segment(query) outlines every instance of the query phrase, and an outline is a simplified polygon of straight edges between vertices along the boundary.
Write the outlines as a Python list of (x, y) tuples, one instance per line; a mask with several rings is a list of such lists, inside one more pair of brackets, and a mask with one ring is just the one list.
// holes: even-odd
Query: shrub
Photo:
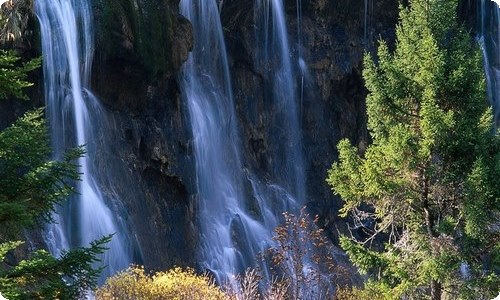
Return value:
[(253, 300), (257, 299), (268, 300), (282, 300), (289, 299), (288, 292), (289, 284), (286, 279), (278, 280), (276, 277), (269, 281), (263, 280), (263, 278), (258, 270), (249, 268), (243, 274), (235, 276), (233, 281), (227, 283), (222, 287), (229, 300)]
[(346, 268), (334, 257), (334, 249), (331, 243), (325, 236), (323, 230), (316, 225), (318, 217), (313, 220), (303, 207), (298, 216), (287, 212), (283, 213), (284, 223), (274, 229), (273, 240), (277, 243), (275, 247), (270, 248), (267, 254), (271, 256), (271, 271), (288, 283), (288, 290), (287, 299), (331, 299), (335, 293), (335, 288), (352, 285), (351, 278)]
[(158, 272), (151, 276), (146, 274), (143, 267), (134, 266), (108, 279), (104, 285), (96, 293), (96, 299), (101, 300), (105, 300), (118, 299), (122, 300), (133, 299), (140, 299), (144, 300), (151, 299), (159, 300), (164, 299), (189, 300), (218, 300), (227, 299), (224, 293), (213, 282), (210, 278), (204, 275), (196, 275), (192, 269), (175, 268), (165, 272)]

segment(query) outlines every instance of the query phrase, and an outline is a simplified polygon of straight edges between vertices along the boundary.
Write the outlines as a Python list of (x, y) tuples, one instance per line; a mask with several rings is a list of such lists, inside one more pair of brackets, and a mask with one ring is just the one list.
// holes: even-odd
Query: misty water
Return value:
[(241, 159), (233, 97), (225, 46), (216, 1), (181, 0), (181, 12), (193, 25), (194, 37), (196, 44), (183, 68), (181, 78), (181, 87), (188, 106), (195, 151), (197, 184), (201, 241), (200, 257), (203, 267), (213, 272), (218, 280), (227, 280), (229, 275), (242, 269), (246, 264), (242, 251), (251, 251), (251, 249), (239, 249), (233, 244), (231, 228), (235, 222), (239, 222), (246, 234), (246, 238), (256, 240), (257, 236), (264, 234), (265, 229), (246, 215), (243, 189), (244, 179)]
[[(281, 0), (265, 1), (255, 0), (254, 16), (259, 29), (254, 34), (260, 53), (255, 58), (256, 68), (262, 68), (266, 81), (272, 92), (268, 96), (273, 117), (272, 144), (273, 169), (270, 178), (261, 178), (243, 170), (248, 170), (242, 158), (238, 124), (228, 64), (228, 60), (219, 13), (216, 1), (192, 0), (181, 0), (181, 14), (190, 20), (193, 26), (195, 45), (189, 58), (182, 71), (181, 80), (183, 95), (187, 102), (194, 143), (198, 199), (200, 209), (198, 224), (201, 234), (200, 259), (202, 266), (214, 274), (219, 282), (230, 280), (234, 275), (257, 265), (257, 255), (272, 244), (272, 230), (279, 222), (280, 214), (284, 211), (297, 211), (306, 194), (298, 104), (296, 76), (292, 64), (283, 4)], [(250, 212), (251, 202), (258, 206)], [(270, 61), (274, 64), (274, 68), (267, 68)], [(252, 192), (246, 191), (249, 186)]]
[(76, 183), (78, 195), (72, 198), (67, 204), (60, 207), (54, 215), (56, 223), (48, 225), (44, 237), (51, 252), (58, 256), (62, 250), (83, 246), (88, 246), (90, 242), (114, 233), (112, 241), (106, 246), (110, 248), (103, 255), (101, 265), (106, 266), (102, 275), (102, 279), (127, 267), (131, 261), (132, 249), (125, 230), (118, 220), (110, 201), (106, 202), (98, 181), (93, 163), (95, 144), (96, 139), (94, 135), (105, 128), (99, 128), (99, 120), (105, 116), (99, 103), (89, 90), (89, 82), (93, 56), (93, 24), (91, 5), (89, 1), (73, 0), (35, 0), (36, 13), (40, 23), (42, 46), (46, 107), (55, 159), (60, 159), (68, 149), (81, 145), (85, 145), (86, 154), (77, 161), (80, 166), (81, 180)]

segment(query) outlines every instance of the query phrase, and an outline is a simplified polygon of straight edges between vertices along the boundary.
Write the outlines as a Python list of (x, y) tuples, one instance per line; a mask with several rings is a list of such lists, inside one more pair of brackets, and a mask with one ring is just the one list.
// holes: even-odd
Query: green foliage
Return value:
[[(110, 241), (111, 236), (109, 236), (93, 242), (88, 248), (79, 248), (68, 251), (63, 251), (60, 258), (56, 258), (44, 250), (38, 250), (32, 253), (29, 258), (20, 262), (16, 265), (9, 268), (0, 270), (0, 290), (4, 296), (10, 299), (81, 299), (91, 290), (96, 288), (96, 283), (102, 269), (94, 269), (91, 264), (98, 261), (96, 257), (107, 249), (103, 246)], [(20, 242), (11, 243), (0, 244), (0, 260), (4, 262), (6, 250), (12, 250), (20, 244)]]
[[(48, 161), (51, 151), (48, 142), (48, 133), (42, 109), (27, 113), (12, 125), (0, 132), (0, 293), (9, 299), (74, 299), (83, 298), (87, 292), (94, 288), (101, 270), (92, 268), (92, 264), (98, 261), (97, 256), (105, 250), (104, 246), (112, 237), (106, 237), (94, 242), (88, 247), (63, 252), (59, 258), (54, 257), (44, 250), (33, 251), (23, 260), (15, 262), (13, 257), (9, 258), (7, 254), (23, 244), (19, 241), (12, 241), (22, 235), (21, 230), (51, 220), (50, 216), (56, 205), (65, 199), (74, 191), (73, 183), (80, 178), (75, 161), (84, 153), (81, 148), (68, 151), (61, 161)], [(39, 65), (39, 60), (35, 60), (18, 67), (19, 59), (13, 53), (0, 50), (0, 99), (12, 96), (26, 99), (22, 89), (31, 85), (26, 81), (27, 73)]]
[(359, 270), (363, 274), (367, 274), (371, 270), (375, 268), (379, 268), (380, 269), (386, 267), (387, 263), (381, 258), (380, 254), (373, 252), (345, 237), (346, 236), (340, 236), (340, 245), (348, 255), (354, 264)]
[(158, 272), (151, 276), (147, 275), (142, 267), (132, 267), (109, 278), (103, 286), (99, 288), (96, 294), (96, 299), (101, 300), (110, 300), (141, 299), (145, 300), (152, 299), (205, 300), (218, 300), (229, 299), (207, 276), (195, 274), (193, 270), (189, 269), (174, 268), (166, 272)]
[[(360, 295), (380, 295), (382, 300), (400, 297), (424, 297), (430, 293), (436, 299), (446, 292), (452, 296), (468, 298), (472, 293), (478, 299), (496, 296), (498, 292), (498, 261), (488, 261), (486, 257), (494, 257), (499, 240), (498, 219), (500, 203), (500, 137), (493, 127), (491, 110), (487, 106), (484, 78), (480, 53), (465, 30), (456, 21), (456, 0), (413, 0), (409, 8), (401, 7), (400, 21), (396, 28), (397, 38), (395, 50), (391, 52), (385, 42), (381, 41), (375, 61), (369, 54), (365, 55), (363, 76), (368, 90), (367, 102), (368, 126), (373, 142), (362, 154), (345, 139), (338, 144), (339, 161), (333, 164), (327, 179), (334, 192), (342, 197), (345, 203), (341, 211), (342, 217), (350, 216), (359, 230), (357, 239), (341, 238), (341, 245), (347, 252), (353, 263), (370, 277)], [(382, 249), (370, 249), (366, 246), (377, 240), (387, 242)], [(471, 269), (467, 277), (462, 277), (458, 271), (463, 262)]]
[(41, 62), (41, 59), (35, 59), (23, 64), (20, 63), (20, 58), (10, 51), (0, 50), (0, 100), (12, 96), (21, 99), (27, 99), (26, 95), (23, 93), (23, 89), (32, 85), (32, 84), (27, 81), (27, 73), (39, 67)]
[(23, 242), (17, 241), (14, 242), (10, 241), (12, 242), (1, 243), (0, 246), (0, 261), (6, 260), (5, 259), (5, 258), (8, 252), (15, 249), (19, 246), (23, 244)]
[(38, 224), (38, 221), (50, 221), (50, 215), (55, 205), (65, 199), (75, 191), (71, 183), (79, 178), (75, 159), (83, 155), (83, 150), (79, 148), (68, 152), (62, 161), (47, 161), (51, 151), (48, 142), (48, 135), (44, 117), (41, 110), (36, 110), (28, 113), (17, 121), (10, 127), (0, 132), (0, 222), (5, 230), (12, 231)]

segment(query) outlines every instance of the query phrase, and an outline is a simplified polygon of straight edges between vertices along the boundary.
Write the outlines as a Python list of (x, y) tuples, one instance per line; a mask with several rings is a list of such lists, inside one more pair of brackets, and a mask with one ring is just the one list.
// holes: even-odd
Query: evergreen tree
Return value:
[[(51, 150), (49, 146), (48, 131), (43, 115), (43, 111), (39, 109), (28, 113), (8, 128), (0, 132), (0, 293), (9, 299), (73, 299), (82, 298), (87, 292), (95, 287), (101, 270), (92, 266), (98, 260), (96, 256), (105, 250), (104, 246), (112, 237), (106, 237), (94, 242), (88, 247), (63, 252), (59, 258), (54, 257), (44, 250), (33, 251), (26, 259), (17, 263), (12, 259), (7, 259), (7, 254), (23, 243), (17, 240), (22, 234), (23, 229), (41, 226), (46, 222), (51, 220), (51, 215), (56, 205), (67, 198), (74, 190), (73, 183), (80, 178), (75, 161), (84, 151), (80, 148), (69, 150), (62, 161), (49, 161)], [(26, 99), (23, 89), (31, 85), (26, 79), (27, 73), (39, 65), (39, 59), (25, 64), (19, 64), (19, 58), (10, 52), (0, 51), (0, 99), (10, 96)]]
[[(27, 99), (26, 95), (23, 93), (23, 89), (32, 85), (31, 83), (27, 81), (27, 74), (31, 71), (39, 67), (40, 63), (40, 59), (35, 59), (23, 64), (20, 63), (20, 59), (13, 51), (0, 50), (0, 99), (4, 99), (11, 96), (21, 99)], [(0, 25), (2, 25), (2, 20), (0, 16)]]
[(357, 229), (350, 238), (341, 237), (341, 245), (358, 269), (370, 276), (360, 295), (370, 299), (395, 299), (403, 297), (441, 299), (444, 293), (456, 298), (490, 299), (498, 295), (499, 279), (499, 234), (498, 223), (500, 199), (500, 138), (493, 126), (491, 109), (487, 107), (485, 84), (480, 53), (467, 32), (456, 22), (456, 0), (412, 0), (409, 7), (400, 7), (400, 21), (396, 28), (396, 42), (394, 51), (382, 40), (379, 45), (376, 60), (365, 54), (363, 75), (368, 92), (367, 101), (368, 127), (373, 142), (362, 154), (345, 139), (338, 144), (339, 161), (332, 166), (327, 181), (344, 202), (341, 215), (351, 217)]

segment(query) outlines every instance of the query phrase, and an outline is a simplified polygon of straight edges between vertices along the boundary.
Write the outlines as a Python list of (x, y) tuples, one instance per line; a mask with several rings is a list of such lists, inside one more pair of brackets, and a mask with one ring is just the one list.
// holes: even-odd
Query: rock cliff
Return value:
[[(93, 69), (92, 89), (104, 105), (108, 118), (102, 123), (107, 133), (101, 137), (101, 147), (97, 160), (105, 185), (104, 192), (110, 197), (116, 194), (123, 202), (122, 217), (126, 220), (141, 249), (142, 264), (151, 269), (163, 269), (176, 265), (194, 265), (197, 245), (196, 214), (196, 179), (191, 135), (186, 107), (181, 98), (177, 80), (178, 74), (194, 43), (189, 22), (178, 14), (179, 0), (95, 0), (95, 13), (96, 55)], [(344, 224), (337, 216), (339, 201), (332, 194), (325, 182), (328, 168), (336, 158), (336, 143), (345, 136), (362, 147), (368, 142), (364, 102), (365, 92), (361, 76), (363, 53), (373, 51), (378, 38), (394, 41), (394, 26), (398, 18), (397, 1), (389, 0), (352, 1), (348, 0), (314, 0), (302, 1), (301, 38), (299, 42), (297, 11), (298, 0), (285, 0), (286, 16), (292, 50), (290, 54), (295, 61), (302, 57), (308, 69), (297, 80), (301, 96), (300, 110), (305, 156), (308, 206), (322, 217), (323, 224), (333, 233)], [(255, 25), (252, 0), (223, 0), (221, 8), (221, 17), (224, 29), (244, 155), (245, 167), (265, 178), (270, 166), (268, 128), (274, 112), (266, 109), (264, 77), (252, 62), (258, 45), (255, 39)], [(4, 111), (12, 111), (3, 120), (12, 120), (14, 114), (19, 115), (24, 106), (3, 101)], [(472, 24), (469, 12), (476, 6), (465, 0), (460, 13)]]
[[(108, 110), (109, 122), (108, 151), (101, 156), (105, 159), (116, 156), (121, 162), (116, 164), (115, 177), (110, 183), (121, 197), (142, 251), (143, 263), (150, 268), (165, 268), (174, 265), (193, 265), (197, 244), (194, 158), (191, 152), (191, 140), (187, 110), (179, 95), (177, 75), (193, 44), (189, 22), (177, 14), (179, 1), (160, 0), (148, 1), (134, 0), (118, 2), (109, 0), (101, 0), (96, 4), (97, 44), (92, 87)], [(361, 75), (363, 53), (373, 48), (374, 41), (380, 37), (393, 41), (394, 28), (397, 18), (397, 4), (393, 1), (368, 1), (366, 8), (363, 2), (313, 0), (302, 3), (302, 45), (298, 42), (297, 21), (297, 2), (289, 0), (285, 5), (293, 59), (298, 59), (299, 50), (308, 68), (308, 74), (304, 78), (303, 100), (300, 107), (307, 175), (308, 205), (336, 233), (335, 227), (343, 227), (336, 217), (339, 204), (324, 181), (329, 167), (336, 157), (336, 144), (340, 138), (347, 137), (359, 144), (367, 143), (364, 107), (364, 90)], [(267, 134), (274, 112), (266, 109), (263, 75), (254, 67), (253, 56), (259, 46), (255, 40), (255, 22), (253, 16), (253, 1), (225, 0), (221, 7), (221, 17), (225, 33), (244, 155), (245, 167), (265, 178), (272, 163), (267, 145), (272, 137)], [(102, 166), (109, 172), (109, 162), (102, 161)]]

